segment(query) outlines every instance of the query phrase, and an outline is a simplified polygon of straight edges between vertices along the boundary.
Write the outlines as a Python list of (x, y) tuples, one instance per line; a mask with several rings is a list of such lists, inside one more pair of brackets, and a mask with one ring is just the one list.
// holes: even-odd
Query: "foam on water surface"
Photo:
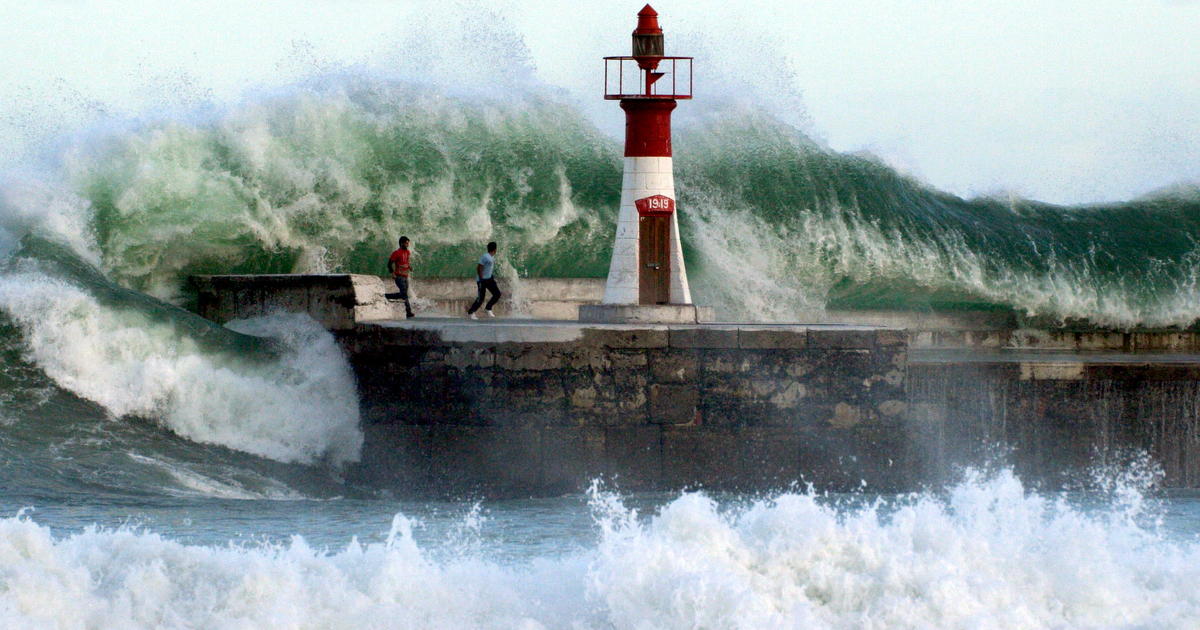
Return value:
[(207, 349), (174, 321), (155, 318), (145, 311), (107, 306), (80, 287), (32, 269), (0, 276), (0, 307), (22, 331), (27, 356), (58, 385), (100, 405), (114, 417), (137, 416), (157, 421), (170, 431), (197, 442), (215, 444), (285, 462), (339, 464), (357, 459), (362, 442), (353, 377), (332, 336), (305, 315), (282, 315), (230, 323), (230, 328), (278, 340), (280, 349), (276, 357), (250, 357)]
[[(836, 506), (810, 493), (789, 493), (724, 507), (703, 494), (682, 494), (647, 517), (625, 507), (619, 497), (596, 492), (591, 499), (597, 539), (578, 551), (506, 561), (490, 559), (488, 547), (452, 539), (441, 545), (418, 545), (413, 532), (423, 524), (398, 514), (387, 537), (371, 543), (350, 542), (336, 550), (314, 549), (299, 537), (280, 545), (194, 546), (144, 531), (94, 529), (60, 538), (25, 515), (0, 521), (0, 620), (9, 628), (57, 627), (522, 628), (1194, 628), (1200, 621), (1200, 544), (1193, 533), (1173, 537), (1163, 533), (1140, 501), (1128, 501), (1137, 489), (1116, 493), (1126, 498), (1086, 509), (1029, 491), (1008, 471), (989, 476), (973, 473), (944, 495), (917, 495), (880, 502)], [(473, 510), (455, 530), (468, 535), (488, 526)]]

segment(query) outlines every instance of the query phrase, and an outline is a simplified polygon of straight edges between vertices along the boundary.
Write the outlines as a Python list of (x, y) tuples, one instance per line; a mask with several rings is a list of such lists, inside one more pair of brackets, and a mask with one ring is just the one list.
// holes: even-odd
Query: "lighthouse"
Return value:
[(692, 99), (692, 57), (665, 56), (664, 37), (656, 11), (648, 4), (638, 14), (637, 26), (632, 35), (632, 56), (605, 57), (605, 100), (618, 100), (626, 118), (622, 188), (612, 256), (601, 306), (581, 307), (580, 319), (599, 321), (697, 323), (697, 310), (692, 301), (681, 245), (672, 164), (671, 115), (679, 100)]

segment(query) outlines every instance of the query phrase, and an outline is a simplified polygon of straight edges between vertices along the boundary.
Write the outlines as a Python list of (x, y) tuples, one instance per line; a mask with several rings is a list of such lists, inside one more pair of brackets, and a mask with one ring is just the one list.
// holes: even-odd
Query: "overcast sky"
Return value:
[[(939, 188), (964, 195), (1013, 193), (1054, 202), (1073, 203), (1126, 199), (1178, 183), (1200, 182), (1200, 2), (1188, 0), (899, 0), (761, 1), (661, 0), (654, 3), (667, 34), (668, 54), (696, 54), (697, 100), (684, 106), (697, 111), (735, 97), (764, 107), (839, 151), (867, 151)], [(341, 67), (385, 68), (401, 64), (414, 35), (448, 25), (474, 24), (491, 41), (477, 49), (488, 63), (515, 64), (526, 54), (538, 80), (563, 89), (602, 128), (615, 134), (622, 122), (619, 110), (597, 98), (601, 56), (626, 53), (639, 2), (586, 1), (413, 2), (397, 1), (180, 2), (0, 0), (0, 163), (14, 164), (26, 145), (89, 123), (97, 117), (136, 115), (166, 107), (189, 108), (202, 101), (235, 102), (249, 93)], [(446, 56), (461, 61), (475, 53), (469, 45)], [(511, 49), (515, 61), (495, 60)]]

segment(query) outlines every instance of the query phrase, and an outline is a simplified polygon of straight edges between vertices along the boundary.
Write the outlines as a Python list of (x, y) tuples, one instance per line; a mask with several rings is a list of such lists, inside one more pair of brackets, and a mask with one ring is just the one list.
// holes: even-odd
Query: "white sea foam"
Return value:
[(1029, 492), (1008, 472), (989, 477), (973, 475), (943, 498), (923, 495), (892, 507), (831, 508), (810, 494), (785, 494), (736, 509), (723, 509), (703, 494), (685, 494), (649, 518), (640, 518), (613, 496), (598, 494), (593, 503), (599, 527), (598, 543), (579, 554), (501, 564), (468, 547), (447, 555), (416, 544), (411, 521), (398, 514), (385, 544), (350, 543), (340, 551), (314, 550), (298, 537), (285, 546), (189, 547), (150, 533), (96, 529), (60, 538), (25, 517), (0, 519), (0, 626), (8, 628), (166, 627), (247, 628), (754, 628), (998, 628), (1194, 628), (1200, 625), (1200, 542), (1169, 540), (1130, 515), (1128, 502), (1086, 512)]
[(137, 310), (107, 307), (79, 287), (31, 270), (0, 276), (0, 306), (21, 328), (30, 360), (61, 386), (99, 404), (115, 416), (139, 416), (153, 419), (181, 436), (287, 462), (313, 463), (321, 460), (336, 464), (357, 459), (362, 442), (353, 374), (331, 335), (305, 315), (282, 315), (230, 323), (230, 327), (247, 333), (280, 339), (282, 351), (276, 359), (253, 359), (205, 349), (172, 322), (155, 319)]
[(169, 476), (171, 482), (158, 488), (164, 495), (189, 498), (197, 497), (242, 500), (301, 500), (307, 498), (279, 481), (249, 470), (233, 470), (225, 469), (201, 471), (199, 466), (190, 463), (165, 461), (130, 452), (126, 454), (133, 462)]
[[(682, 218), (689, 223), (693, 246), (701, 263), (693, 285), (700, 301), (716, 305), (725, 317), (773, 321), (795, 321), (822, 316), (834, 284), (848, 277), (857, 282), (888, 279), (930, 289), (951, 289), (1015, 308), (1027, 314), (1065, 319), (1076, 318), (1119, 328), (1139, 326), (1177, 326), (1194, 320), (1200, 300), (1200, 247), (1177, 261), (1188, 272), (1180, 279), (1126, 277), (1117, 282), (1102, 280), (1089, 259), (1062, 260), (1053, 256), (1053, 243), (1047, 243), (1047, 270), (1035, 272), (1018, 270), (1008, 266), (992, 269), (986, 253), (971, 249), (963, 235), (947, 228), (931, 238), (918, 231), (887, 230), (864, 218), (862, 210), (852, 203), (824, 209), (800, 208), (785, 222), (774, 226), (746, 206), (717, 191), (691, 191), (697, 202)], [(1172, 282), (1146, 296), (1140, 282)]]

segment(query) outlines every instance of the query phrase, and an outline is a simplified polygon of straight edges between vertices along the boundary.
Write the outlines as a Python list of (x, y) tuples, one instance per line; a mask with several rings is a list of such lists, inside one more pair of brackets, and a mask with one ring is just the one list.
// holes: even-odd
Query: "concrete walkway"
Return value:
[(977, 349), (909, 349), (908, 360), (910, 364), (954, 364), (973, 363), (977, 364), (1032, 363), (1048, 364), (1052, 363), (1094, 365), (1148, 366), (1157, 365), (1200, 365), (1200, 354), (1186, 353), (1168, 353), (1101, 351), (1002, 349), (983, 350)]
[[(523, 343), (576, 341), (582, 339), (585, 330), (640, 331), (695, 331), (697, 335), (712, 336), (715, 347), (728, 347), (731, 339), (735, 348), (742, 333), (760, 333), (796, 336), (815, 335), (820, 336), (846, 334), (872, 337), (881, 330), (895, 330), (883, 327), (848, 324), (750, 323), (654, 324), (615, 324), (517, 318), (482, 318), (475, 320), (459, 317), (419, 316), (411, 319), (399, 320), (373, 320), (358, 323), (359, 328), (405, 329), (436, 332), (442, 340), (449, 342)], [(729, 338), (718, 343), (715, 338)]]

